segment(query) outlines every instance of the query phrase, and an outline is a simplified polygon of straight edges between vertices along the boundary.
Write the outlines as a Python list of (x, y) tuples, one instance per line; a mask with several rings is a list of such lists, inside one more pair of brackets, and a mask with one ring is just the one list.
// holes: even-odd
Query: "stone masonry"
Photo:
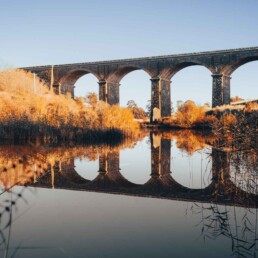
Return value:
[(69, 64), (50, 66), (43, 66), (20, 68), (36, 74), (49, 85), (51, 84), (51, 75), (53, 70), (52, 78), (53, 82), (51, 86), (57, 94), (62, 94), (71, 93), (71, 96), (74, 97), (74, 83), (82, 76), (89, 73), (93, 74), (99, 81), (99, 99), (112, 105), (119, 104), (119, 89), (121, 79), (129, 73), (135, 70), (143, 70), (150, 76), (151, 122), (160, 117), (169, 116), (171, 112), (170, 87), (170, 83), (173, 76), (181, 70), (187, 67), (195, 65), (200, 65), (205, 67), (210, 71), (212, 78), (212, 107), (230, 103), (230, 83), (231, 75), (237, 68), (246, 63), (253, 61), (258, 60), (258, 46), (251, 48), (244, 48), (227, 50), (203, 52), (184, 54), (161, 56), (140, 58), (117, 60)]

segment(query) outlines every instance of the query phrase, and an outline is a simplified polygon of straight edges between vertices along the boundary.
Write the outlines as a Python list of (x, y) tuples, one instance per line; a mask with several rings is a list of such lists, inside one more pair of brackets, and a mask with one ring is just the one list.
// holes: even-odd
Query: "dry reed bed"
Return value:
[(40, 140), (44, 142), (75, 141), (85, 141), (90, 140), (97, 141), (101, 141), (105, 139), (122, 138), (125, 136), (131, 136), (138, 130), (138, 124), (133, 121), (133, 116), (129, 109), (112, 106), (100, 101), (93, 107), (86, 107), (80, 99), (74, 100), (68, 95), (56, 95), (44, 84), (37, 78), (34, 85), (33, 75), (21, 70), (8, 70), (1, 72), (0, 78), (0, 141), (24, 142)]

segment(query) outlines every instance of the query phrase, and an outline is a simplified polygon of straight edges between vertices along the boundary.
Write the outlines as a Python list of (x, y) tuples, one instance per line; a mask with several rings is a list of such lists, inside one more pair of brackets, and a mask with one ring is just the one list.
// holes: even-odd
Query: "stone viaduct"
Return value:
[(230, 103), (230, 83), (231, 75), (237, 68), (246, 63), (253, 61), (258, 60), (258, 47), (252, 48), (245, 48), (184, 54), (171, 55), (151, 57), (117, 60), (69, 64), (50, 66), (52, 65), (44, 66), (30, 67), (20, 68), (36, 74), (49, 85), (58, 94), (62, 94), (71, 93), (72, 97), (74, 96), (74, 86), (76, 81), (82, 76), (89, 73), (94, 75), (99, 81), (99, 99), (112, 105), (119, 104), (119, 88), (121, 79), (129, 73), (135, 70), (143, 70), (150, 76), (151, 86), (151, 121), (154, 121), (157, 117), (169, 116), (171, 112), (171, 97), (170, 86), (172, 77), (181, 70), (189, 66), (198, 65), (206, 67), (210, 71), (212, 78), (212, 107)]

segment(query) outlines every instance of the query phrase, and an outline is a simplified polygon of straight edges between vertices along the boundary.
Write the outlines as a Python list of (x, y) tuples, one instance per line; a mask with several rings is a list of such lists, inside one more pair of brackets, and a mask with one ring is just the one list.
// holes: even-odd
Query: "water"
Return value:
[(0, 257), (233, 257), (256, 257), (257, 251), (257, 165), (256, 160), (252, 164), (252, 154), (225, 152), (211, 147), (212, 137), (184, 131), (180, 132), (156, 134), (147, 132), (134, 142), (126, 142), (119, 146), (71, 146), (67, 147), (21, 146), (0, 146), (0, 178), (1, 182), (0, 209)]

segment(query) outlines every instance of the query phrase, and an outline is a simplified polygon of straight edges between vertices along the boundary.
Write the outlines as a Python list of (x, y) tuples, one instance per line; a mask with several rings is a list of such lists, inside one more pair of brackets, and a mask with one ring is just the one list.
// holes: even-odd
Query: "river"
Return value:
[(137, 140), (124, 142), (119, 145), (55, 146), (30, 145), (24, 146), (0, 146), (0, 182), (1, 186), (0, 205), (0, 257), (113, 257), (256, 257), (258, 236), (257, 216), (258, 190), (257, 159), (250, 153), (223, 151), (212, 147), (213, 140), (210, 135), (185, 131), (173, 132), (144, 132)]

